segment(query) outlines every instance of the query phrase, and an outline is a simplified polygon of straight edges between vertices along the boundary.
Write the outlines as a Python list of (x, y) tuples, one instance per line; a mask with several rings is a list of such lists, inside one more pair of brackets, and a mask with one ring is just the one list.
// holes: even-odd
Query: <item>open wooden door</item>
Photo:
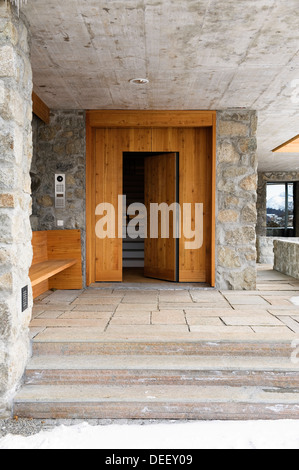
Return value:
[[(150, 156), (145, 158), (145, 205), (147, 209), (147, 218), (148, 222), (147, 227), (148, 235), (145, 241), (145, 262), (144, 275), (151, 278), (179, 282), (178, 262), (179, 252), (178, 254), (179, 240), (177, 236), (179, 224), (178, 214), (175, 206), (173, 210), (168, 210), (168, 207), (175, 203), (179, 203), (178, 178), (178, 154), (173, 153)], [(153, 212), (153, 204), (155, 204), (156, 212)], [(157, 211), (158, 204), (162, 210)], [(164, 204), (164, 211), (161, 205)]]

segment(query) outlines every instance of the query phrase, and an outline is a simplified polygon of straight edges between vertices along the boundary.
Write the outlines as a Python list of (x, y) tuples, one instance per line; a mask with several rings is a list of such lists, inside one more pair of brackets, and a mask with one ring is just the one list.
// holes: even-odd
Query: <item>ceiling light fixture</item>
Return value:
[(145, 78), (137, 78), (130, 80), (130, 83), (136, 85), (145, 85), (149, 84), (149, 80)]

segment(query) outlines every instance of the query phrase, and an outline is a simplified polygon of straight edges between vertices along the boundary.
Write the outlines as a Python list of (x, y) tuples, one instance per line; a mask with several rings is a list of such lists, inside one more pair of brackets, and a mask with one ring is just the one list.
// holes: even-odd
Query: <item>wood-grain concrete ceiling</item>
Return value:
[[(299, 169), (299, 154), (273, 154), (271, 150), (298, 134), (299, 84), (299, 25), (298, 0), (65, 0), (30, 0), (23, 10), (29, 22), (32, 36), (32, 60), (35, 92), (52, 108), (63, 109), (202, 109), (248, 108), (259, 110), (258, 144), (259, 170), (270, 171), (294, 170)], [(141, 77), (148, 78), (150, 83), (144, 86), (131, 85), (130, 80)]]

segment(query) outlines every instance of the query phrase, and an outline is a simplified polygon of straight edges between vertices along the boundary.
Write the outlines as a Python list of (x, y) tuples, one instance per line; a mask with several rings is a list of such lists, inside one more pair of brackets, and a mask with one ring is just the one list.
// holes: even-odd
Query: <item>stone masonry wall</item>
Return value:
[[(20, 382), (30, 353), (29, 331), (28, 327), (31, 318), (32, 296), (28, 273), (32, 258), (30, 216), (31, 211), (30, 178), (29, 174), (32, 155), (32, 133), (31, 129), (32, 109), (32, 75), (29, 57), (29, 43), (28, 30), (24, 21), (16, 15), (16, 10), (10, 4), (0, 0), (0, 417), (10, 416), (14, 393)], [(29, 306), (23, 313), (21, 307), (21, 289), (26, 286), (29, 290)]]
[(256, 286), (256, 227), (257, 213), (256, 209), (257, 173), (256, 137), (257, 123), (257, 116), (255, 111), (241, 110), (226, 110), (217, 113), (217, 212), (216, 231), (217, 251), (216, 255), (217, 265), (217, 287), (221, 289), (238, 290), (254, 290)]
[[(82, 239), (83, 278), (85, 278), (85, 235), (86, 231), (85, 224), (85, 165), (86, 161), (85, 112), (81, 111), (63, 111), (51, 111), (50, 124), (47, 125), (34, 116), (33, 127), (33, 139), (34, 147), (31, 171), (40, 179), (40, 186), (32, 195), (33, 205), (32, 228), (38, 230), (81, 229)], [(55, 209), (55, 175), (57, 174), (66, 174), (66, 209)], [(61, 220), (65, 223), (63, 227), (57, 227), (57, 220)]]
[(274, 269), (277, 271), (292, 277), (299, 280), (299, 240), (290, 238), (291, 239), (280, 240), (274, 240)]
[[(224, 289), (254, 289), (256, 285), (256, 237), (255, 233), (256, 215), (257, 164), (256, 153), (256, 133), (257, 119), (255, 111), (239, 111), (232, 110), (218, 112), (217, 161), (217, 197), (218, 201), (217, 222), (217, 287)], [(34, 155), (31, 171), (41, 179), (41, 185), (37, 192), (33, 194), (33, 212), (35, 228), (39, 230), (50, 230), (57, 229), (57, 220), (64, 220), (64, 229), (80, 228), (82, 232), (82, 259), (85, 260), (85, 119), (84, 111), (52, 111), (50, 126), (38, 120), (34, 120)], [(67, 193), (67, 206), (65, 210), (56, 210), (54, 206), (54, 173), (66, 173)], [(83, 268), (85, 277), (85, 262)]]

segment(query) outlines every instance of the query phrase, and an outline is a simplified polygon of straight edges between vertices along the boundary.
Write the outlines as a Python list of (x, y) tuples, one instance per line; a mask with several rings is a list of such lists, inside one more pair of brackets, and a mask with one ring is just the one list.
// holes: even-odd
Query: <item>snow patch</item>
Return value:
[(280, 420), (276, 421), (247, 421), (235, 422), (231, 421), (191, 422), (182, 422), (139, 425), (122, 425), (118, 424), (105, 426), (93, 426), (85, 422), (74, 426), (59, 426), (50, 431), (43, 431), (38, 434), (28, 437), (8, 435), (0, 440), (0, 449), (103, 449), (108, 450), (141, 449), (145, 450), (152, 449), (280, 449), (299, 449), (299, 421), (293, 420)]

